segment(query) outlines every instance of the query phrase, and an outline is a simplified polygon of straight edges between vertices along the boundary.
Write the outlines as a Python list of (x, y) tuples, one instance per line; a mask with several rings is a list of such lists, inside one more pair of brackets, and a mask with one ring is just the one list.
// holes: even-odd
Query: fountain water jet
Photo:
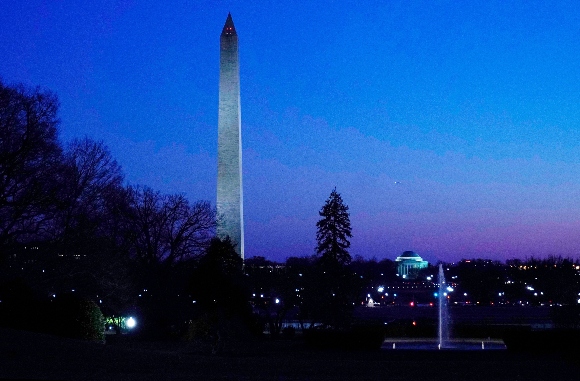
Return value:
[(443, 271), (443, 265), (439, 263), (439, 270), (438, 279), (439, 283), (438, 302), (438, 337), (439, 341), (438, 345), (438, 349), (445, 348), (446, 343), (449, 339), (449, 312), (447, 302), (447, 298), (445, 297), (446, 285), (445, 279)]
[[(484, 342), (479, 339), (465, 339), (450, 340), (451, 322), (448, 300), (446, 294), (448, 290), (443, 271), (443, 265), (440, 263), (438, 277), (439, 287), (437, 296), (438, 302), (438, 338), (426, 340), (425, 341), (412, 339), (408, 340), (402, 339), (392, 343), (392, 349), (431, 350), (451, 349), (454, 350), (505, 350), (506, 347), (502, 340), (490, 339)], [(387, 349), (385, 341), (384, 348)]]

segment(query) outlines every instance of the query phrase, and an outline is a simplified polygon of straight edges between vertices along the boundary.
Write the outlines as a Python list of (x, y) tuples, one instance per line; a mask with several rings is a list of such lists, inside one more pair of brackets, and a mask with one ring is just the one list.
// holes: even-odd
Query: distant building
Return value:
[(418, 254), (412, 251), (404, 251), (401, 255), (397, 257), (395, 261), (397, 265), (397, 275), (402, 277), (406, 279), (416, 279), (419, 269), (423, 269), (428, 267), (428, 262), (423, 260)]

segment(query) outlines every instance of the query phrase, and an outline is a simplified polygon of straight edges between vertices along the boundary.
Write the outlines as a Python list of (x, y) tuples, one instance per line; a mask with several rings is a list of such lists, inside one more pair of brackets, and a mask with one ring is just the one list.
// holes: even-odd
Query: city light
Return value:
[(130, 317), (126, 320), (126, 324), (127, 328), (131, 329), (135, 327), (136, 325), (136, 320), (131, 317)]

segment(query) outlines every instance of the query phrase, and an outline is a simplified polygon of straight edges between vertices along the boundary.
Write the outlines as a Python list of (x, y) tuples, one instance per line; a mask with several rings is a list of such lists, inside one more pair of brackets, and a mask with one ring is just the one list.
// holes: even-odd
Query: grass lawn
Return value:
[(373, 352), (325, 351), (305, 348), (300, 340), (290, 341), (254, 341), (243, 343), (230, 343), (224, 354), (215, 356), (202, 354), (186, 343), (168, 342), (144, 342), (126, 339), (103, 345), (33, 333), (0, 328), (0, 379), (131, 380), (385, 380), (535, 380), (560, 381), (580, 379), (580, 361), (577, 356), (517, 354), (504, 351), (430, 351), (388, 350)]

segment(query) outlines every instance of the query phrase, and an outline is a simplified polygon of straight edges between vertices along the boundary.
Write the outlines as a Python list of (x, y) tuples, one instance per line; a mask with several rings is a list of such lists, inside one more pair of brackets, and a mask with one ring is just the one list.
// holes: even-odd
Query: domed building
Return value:
[(404, 251), (401, 255), (397, 257), (395, 261), (397, 264), (397, 275), (402, 277), (406, 279), (416, 279), (419, 269), (423, 269), (428, 267), (428, 262), (423, 260), (418, 254), (412, 251)]

